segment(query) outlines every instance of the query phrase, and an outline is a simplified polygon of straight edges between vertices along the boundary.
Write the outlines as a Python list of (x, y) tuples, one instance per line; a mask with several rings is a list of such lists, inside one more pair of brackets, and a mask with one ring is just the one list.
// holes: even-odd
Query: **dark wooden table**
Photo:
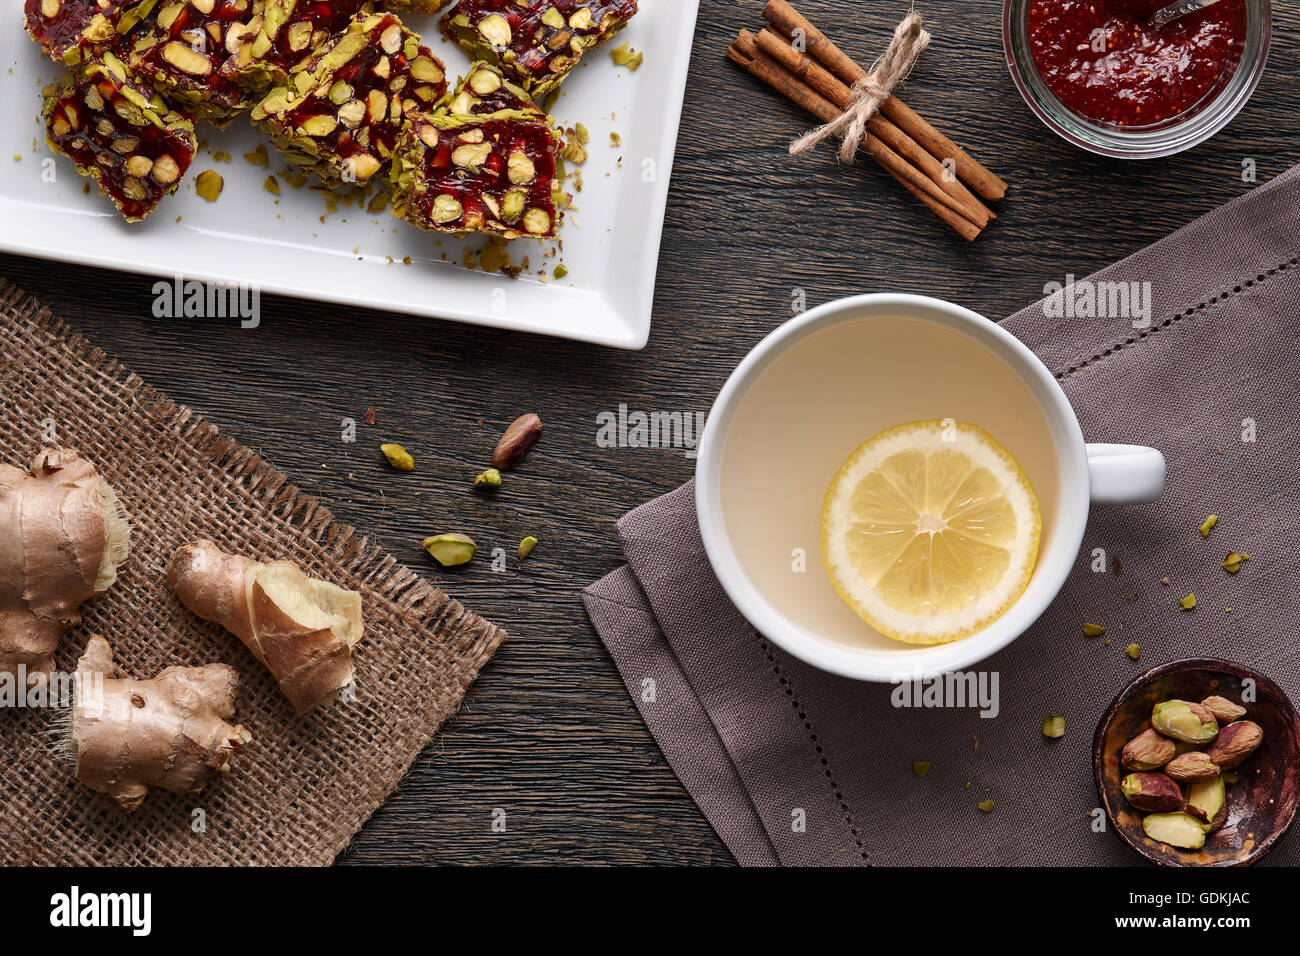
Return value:
[[(38, 296), (69, 323), (178, 401), (194, 407), (323, 498), (340, 518), (375, 536), (402, 559), (511, 632), (510, 639), (471, 690), (463, 711), (428, 748), (394, 798), (365, 827), (341, 860), (360, 863), (730, 863), (731, 857), (663, 761), (585, 615), (579, 591), (621, 563), (613, 528), (618, 515), (690, 478), (693, 464), (680, 451), (598, 448), (596, 415), (607, 410), (705, 411), (730, 370), (755, 343), (789, 316), (798, 289), (811, 305), (856, 292), (903, 291), (938, 295), (999, 319), (1041, 296), (1045, 282), (1089, 274), (1253, 187), (1242, 179), (1243, 164), (1254, 164), (1260, 183), (1287, 169), (1300, 156), (1300, 13), (1277, 3), (1271, 64), (1255, 97), (1233, 124), (1210, 142), (1174, 158), (1135, 164), (1092, 157), (1055, 138), (1022, 104), (1003, 65), (1000, 3), (989, 0), (923, 0), (935, 41), (908, 82), (906, 100), (1013, 185), (994, 225), (971, 246), (957, 238), (870, 161), (842, 168), (829, 150), (796, 163), (782, 149), (807, 119), (722, 59), (736, 30), (760, 25), (761, 0), (702, 0), (669, 204), (650, 344), (634, 353), (289, 299), (263, 298), (261, 328), (241, 331), (237, 322), (152, 318), (151, 278), (0, 255), (0, 272)], [(864, 63), (881, 48), (906, 5), (892, 0), (801, 0), (801, 8)], [(464, 491), (507, 422), (526, 410), (542, 414), (547, 433), (525, 468), (493, 499)], [(483, 546), (512, 548), (528, 532), (543, 542), (519, 573), (495, 574), (484, 560), (452, 573), (433, 568), (417, 542), (427, 533), (463, 529)], [(375, 450), (380, 439), (404, 442), (420, 462), (414, 475), (395, 476)], [(340, 442), (340, 418), (357, 418), (373, 404), (380, 420), (351, 446)], [(507, 833), (492, 832), (492, 813), (507, 811)], [(862, 13), (858, 29), (830, 25)]]

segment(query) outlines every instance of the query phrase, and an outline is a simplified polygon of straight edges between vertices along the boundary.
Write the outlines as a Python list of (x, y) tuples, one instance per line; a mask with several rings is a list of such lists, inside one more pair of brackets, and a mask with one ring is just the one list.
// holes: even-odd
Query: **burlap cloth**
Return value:
[[(1295, 698), (1300, 692), (1300, 188), (1299, 167), (1092, 278), (1151, 283), (1155, 311), (1150, 328), (1134, 330), (1127, 319), (1047, 318), (1040, 303), (1007, 319), (1004, 325), (1036, 351), (1062, 384), (1089, 440), (1143, 443), (1162, 449), (1169, 463), (1166, 492), (1150, 506), (1094, 509), (1079, 559), (1061, 595), (1029, 632), (975, 669), (1000, 674), (1000, 714), (985, 720), (973, 709), (900, 709), (890, 705), (891, 685), (859, 683), (825, 674), (780, 651), (753, 631), (727, 601), (703, 553), (690, 484), (627, 514), (618, 526), (627, 565), (586, 590), (587, 609), (653, 735), (679, 777), (741, 864), (1124, 864), (1139, 861), (1114, 835), (1091, 828), (1097, 801), (1090, 746), (1102, 710), (1128, 681), (1149, 666), (1184, 656), (1218, 656), (1256, 666)], [(1295, 828), (1266, 859), (1271, 865), (1300, 863), (1300, 833)], [(1091, 570), (1094, 547), (1123, 558), (1120, 575)], [(1066, 716), (1066, 737), (1048, 741), (1040, 732), (1046, 714)], [(1235, 577), (1218, 565), (1234, 549), (1252, 557)], [(1084, 620), (1107, 625), (1110, 647), (1081, 633)], [(1197, 528), (1211, 512), (1221, 519), (1208, 541)], [(1177, 600), (1190, 591), (1198, 596), (1195, 611), (1181, 611)], [(1123, 653), (1130, 641), (1142, 648), (1138, 663)], [(912, 772), (918, 760), (933, 764), (924, 778)], [(988, 798), (996, 805), (990, 814), (976, 808)]]
[[(181, 797), (154, 790), (138, 813), (128, 814), (74, 780), (71, 766), (58, 756), (59, 719), (51, 709), (0, 710), (0, 864), (328, 865), (393, 790), (505, 637), (504, 631), (474, 615), (332, 516), (275, 469), (66, 330), (34, 301), (0, 278), (0, 455), (24, 470), (41, 446), (41, 421), (54, 419), (60, 444), (84, 453), (117, 490), (133, 521), (133, 552), (111, 592), (84, 607), (84, 623), (64, 638), (55, 664), (71, 670), (90, 632), (102, 633), (113, 645), (119, 666), (128, 676), (145, 677), (173, 664), (230, 663), (242, 676), (237, 718), (255, 737), (232, 771), (196, 796)], [(356, 653), (358, 699), (298, 718), (272, 679), (235, 638), (186, 612), (166, 587), (164, 569), (175, 545), (205, 535), (229, 550), (296, 561), (308, 573), (363, 593), (367, 632)]]

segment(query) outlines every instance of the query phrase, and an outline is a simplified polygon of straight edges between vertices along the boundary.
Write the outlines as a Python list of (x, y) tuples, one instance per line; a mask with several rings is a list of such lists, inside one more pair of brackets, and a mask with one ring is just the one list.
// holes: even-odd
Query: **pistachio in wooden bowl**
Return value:
[(1217, 659), (1191, 659), (1163, 664), (1139, 676), (1120, 693), (1101, 719), (1094, 740), (1094, 769), (1098, 790), (1112, 829), (1135, 851), (1157, 864), (1179, 866), (1225, 866), (1251, 864), (1263, 856), (1289, 828), (1300, 806), (1300, 718), (1288, 697), (1275, 683), (1247, 666)]

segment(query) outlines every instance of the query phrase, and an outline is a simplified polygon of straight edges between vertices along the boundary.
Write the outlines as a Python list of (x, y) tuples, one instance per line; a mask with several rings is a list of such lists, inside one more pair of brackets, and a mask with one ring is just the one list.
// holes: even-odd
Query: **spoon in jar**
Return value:
[(1216, 3), (1220, 0), (1179, 0), (1159, 9), (1146, 19), (1148, 26), (1157, 31), (1188, 14), (1204, 9)]

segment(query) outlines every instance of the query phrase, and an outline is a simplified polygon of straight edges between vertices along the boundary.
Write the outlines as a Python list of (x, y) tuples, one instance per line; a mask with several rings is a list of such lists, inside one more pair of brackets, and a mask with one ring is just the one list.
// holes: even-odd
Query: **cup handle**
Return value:
[(1100, 444), (1088, 443), (1086, 447), (1091, 487), (1091, 500), (1093, 504), (1121, 505), (1143, 504), (1155, 500), (1163, 490), (1166, 472), (1165, 458), (1159, 450), (1144, 446), (1121, 444)]

